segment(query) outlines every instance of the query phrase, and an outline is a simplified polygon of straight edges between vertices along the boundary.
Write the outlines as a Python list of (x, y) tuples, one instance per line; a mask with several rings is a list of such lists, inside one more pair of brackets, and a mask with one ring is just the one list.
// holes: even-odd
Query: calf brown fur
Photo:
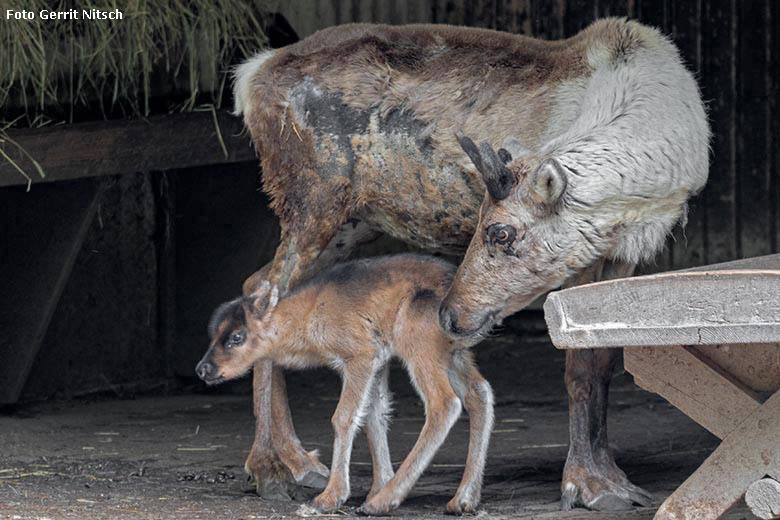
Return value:
[[(451, 264), (431, 257), (400, 255), (348, 262), (331, 268), (280, 299), (278, 289), (265, 282), (255, 296), (239, 298), (218, 308), (210, 324), (211, 346), (195, 370), (204, 381), (213, 384), (241, 376), (259, 359), (268, 359), (285, 368), (303, 368), (328, 365), (339, 372), (343, 380), (342, 394), (332, 419), (335, 436), (330, 477), (325, 489), (311, 504), (319, 511), (335, 511), (350, 496), (349, 465), (354, 435), (365, 424), (373, 465), (373, 484), (361, 511), (367, 514), (383, 514), (398, 507), (437, 451), (465, 406), (470, 418), (470, 438), (466, 467), (460, 486), (446, 509), (452, 513), (474, 512), (479, 502), (487, 447), (493, 420), (493, 395), (489, 384), (477, 371), (469, 348), (478, 340), (451, 341), (438, 326), (438, 308), (456, 270)], [(402, 360), (425, 405), (426, 420), (418, 440), (394, 476), (387, 443), (387, 415), (390, 409), (390, 394), (387, 387), (388, 362), (393, 356)]]

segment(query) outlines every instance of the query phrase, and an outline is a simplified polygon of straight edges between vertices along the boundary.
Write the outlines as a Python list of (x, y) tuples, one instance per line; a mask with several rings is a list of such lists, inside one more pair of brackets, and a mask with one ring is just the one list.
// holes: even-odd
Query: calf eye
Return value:
[(240, 346), (245, 340), (245, 336), (244, 332), (234, 332), (230, 337), (225, 346), (229, 348)]
[(515, 228), (509, 225), (499, 224), (492, 224), (487, 228), (486, 232), (488, 239), (491, 244), (508, 245), (514, 241), (516, 236), (516, 232)]

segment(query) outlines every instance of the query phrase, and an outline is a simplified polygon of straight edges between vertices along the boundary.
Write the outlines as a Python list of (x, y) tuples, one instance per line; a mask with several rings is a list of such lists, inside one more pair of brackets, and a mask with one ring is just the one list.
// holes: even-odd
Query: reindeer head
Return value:
[(278, 302), (278, 291), (276, 287), (272, 288), (266, 280), (255, 293), (223, 304), (215, 310), (209, 323), (210, 347), (196, 367), (196, 373), (202, 380), (211, 385), (239, 377), (247, 372), (257, 360), (267, 356), (275, 342), (277, 334), (273, 322), (273, 312)]
[(481, 174), (487, 191), (481, 207), (477, 229), (454, 281), (440, 308), (440, 321), (444, 330), (454, 337), (471, 336), (486, 332), (498, 320), (530, 303), (535, 297), (562, 282), (577, 262), (571, 262), (570, 249), (576, 247), (578, 240), (569, 240), (573, 230), (562, 231), (561, 213), (568, 184), (564, 168), (554, 157), (536, 157), (531, 154), (513, 159), (510, 153), (503, 149), (496, 151), (487, 142), (478, 146), (468, 137), (458, 136), (460, 145)]

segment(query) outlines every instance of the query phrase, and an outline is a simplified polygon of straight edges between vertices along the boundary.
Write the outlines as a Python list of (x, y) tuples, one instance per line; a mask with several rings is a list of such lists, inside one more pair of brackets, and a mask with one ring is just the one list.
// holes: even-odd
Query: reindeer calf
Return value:
[[(493, 418), (492, 388), (476, 369), (469, 347), (476, 343), (452, 342), (438, 326), (438, 307), (456, 271), (453, 265), (438, 259), (415, 255), (401, 255), (348, 262), (336, 266), (300, 286), (279, 301), (277, 287), (271, 288), (267, 282), (252, 296), (240, 298), (218, 307), (210, 324), (211, 346), (195, 370), (204, 381), (213, 384), (241, 376), (259, 359), (266, 358), (289, 369), (328, 365), (339, 371), (343, 379), (341, 396), (332, 420), (335, 436), (332, 465), (328, 486), (311, 504), (319, 511), (334, 511), (350, 496), (349, 465), (354, 435), (364, 422), (373, 464), (373, 483), (361, 512), (380, 515), (398, 507), (431, 460), (460, 414), (462, 402), (470, 417), (470, 437), (466, 467), (460, 486), (446, 509), (453, 513), (473, 512), (479, 503), (483, 470)], [(426, 420), (418, 440), (394, 476), (387, 444), (387, 415), (390, 408), (390, 394), (387, 387), (389, 358), (400, 357), (425, 405)]]

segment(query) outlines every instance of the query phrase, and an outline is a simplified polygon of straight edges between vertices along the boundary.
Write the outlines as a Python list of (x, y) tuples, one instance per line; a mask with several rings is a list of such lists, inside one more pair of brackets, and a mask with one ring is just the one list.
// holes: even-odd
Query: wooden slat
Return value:
[[(41, 164), (47, 176), (43, 180), (36, 174), (33, 166), (16, 147), (6, 143), (3, 149), (31, 175), (33, 183), (57, 181), (96, 176), (121, 174), (241, 162), (254, 160), (255, 154), (246, 132), (242, 132), (241, 119), (223, 112), (218, 113), (219, 127), (229, 154), (224, 155), (217, 136), (217, 130), (210, 112), (191, 113), (156, 117), (147, 120), (93, 122), (9, 132), (10, 136)], [(19, 185), (28, 182), (9, 164), (0, 158), (0, 186)]]
[(736, 3), (730, 0), (706, 1), (703, 11), (702, 46), (707, 51), (703, 54), (701, 85), (703, 97), (708, 103), (710, 121), (713, 132), (711, 162), (708, 184), (705, 189), (707, 205), (707, 249), (708, 263), (737, 259), (736, 189), (736, 107)]
[[(770, 99), (770, 109), (772, 125), (772, 141), (777, 142), (780, 138), (780, 2), (771, 2), (771, 32), (770, 36), (772, 64), (770, 68), (772, 89)], [(774, 212), (773, 229), (774, 227), (772, 250), (780, 254), (780, 202), (780, 157), (780, 153), (774, 145), (770, 150), (772, 161), (772, 198), (775, 202), (772, 207)]]
[(549, 40), (556, 40), (564, 37), (564, 20), (565, 0), (533, 0), (532, 4), (533, 22), (532, 20), (533, 33), (537, 37)]
[(634, 8), (636, 12), (636, 17), (643, 23), (656, 27), (666, 34), (671, 33), (670, 10), (671, 12), (670, 0), (636, 0)]
[(581, 30), (586, 27), (596, 19), (598, 4), (596, 0), (568, 0), (565, 5), (564, 32), (566, 37), (572, 36)]
[(531, 0), (498, 0), (496, 10), (496, 28), (501, 30), (519, 34), (532, 35), (532, 30), (531, 19), (532, 15), (531, 10)]
[(720, 371), (694, 350), (676, 346), (667, 347), (648, 347), (624, 350), (624, 362), (626, 370), (634, 376), (637, 384), (645, 390), (659, 394), (676, 407), (719, 438), (724, 438), (730, 433), (751, 413), (760, 406), (757, 396)]
[(739, 232), (738, 255), (743, 258), (771, 253), (772, 206), (778, 203), (771, 200), (769, 163), (770, 139), (770, 124), (768, 79), (769, 71), (768, 64), (769, 7), (768, 0), (754, 0), (747, 2), (738, 2), (739, 39), (738, 92), (739, 119), (737, 156), (738, 160), (738, 192), (739, 196), (738, 227)]
[(627, 0), (598, 0), (598, 14), (599, 18), (608, 17), (624, 17), (629, 15), (629, 8)]
[(435, 22), (456, 25), (463, 25), (465, 18), (466, 0), (435, 0)]
[(473, 0), (465, 4), (465, 25), (473, 27), (480, 27), (494, 29), (496, 28), (496, 21), (497, 3), (501, 0)]
[[(706, 228), (706, 191), (689, 200), (689, 209), (686, 227), (677, 226), (674, 230), (673, 239), (670, 244), (672, 268), (677, 269), (687, 267), (704, 265), (708, 263), (705, 246)], [(674, 42), (680, 50), (684, 62), (688, 69), (698, 77), (701, 70), (701, 9), (702, 0), (691, 0), (683, 2), (676, 2), (672, 4), (671, 18)]]
[(16, 193), (6, 193), (10, 218), (16, 223), (9, 237), (9, 254), (0, 264), (3, 274), (0, 286), (0, 360), (0, 403), (13, 403), (17, 401), (26, 381), (36, 356), (43, 342), (53, 315), (98, 206), (100, 192), (94, 180), (84, 180), (75, 185), (49, 185), (25, 194), (20, 188), (15, 188)]

